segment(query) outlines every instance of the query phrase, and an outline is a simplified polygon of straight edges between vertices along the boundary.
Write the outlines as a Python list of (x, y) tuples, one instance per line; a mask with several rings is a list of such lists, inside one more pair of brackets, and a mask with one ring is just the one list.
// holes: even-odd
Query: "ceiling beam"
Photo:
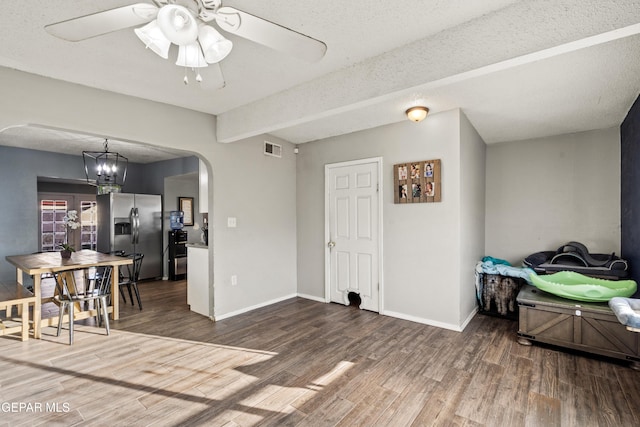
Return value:
[[(332, 116), (373, 106), (400, 96), (406, 96), (409, 102), (411, 92), (422, 91), (424, 95), (435, 88), (525, 64), (636, 34), (640, 31), (640, 11), (630, 2), (589, 2), (586, 8), (584, 2), (546, 2), (537, 9), (538, 2), (521, 2), (461, 25), (303, 84), (219, 115), (217, 123), (217, 134), (219, 142), (232, 142), (253, 136), (329, 119)], [(585, 15), (589, 16), (589, 25), (585, 25)], [(506, 50), (504, 39), (511, 40)], [(514, 24), (526, 22), (526, 26)]]

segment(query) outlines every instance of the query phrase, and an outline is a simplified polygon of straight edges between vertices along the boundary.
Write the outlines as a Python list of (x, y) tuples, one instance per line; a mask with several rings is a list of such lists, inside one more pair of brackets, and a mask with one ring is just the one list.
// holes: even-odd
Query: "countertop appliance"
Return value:
[(122, 252), (126, 254), (139, 253), (145, 254), (140, 273), (139, 279), (153, 279), (162, 277), (162, 230), (163, 222), (162, 199), (160, 195), (124, 193), (111, 193), (96, 196), (98, 225), (97, 248), (99, 252), (109, 253)]

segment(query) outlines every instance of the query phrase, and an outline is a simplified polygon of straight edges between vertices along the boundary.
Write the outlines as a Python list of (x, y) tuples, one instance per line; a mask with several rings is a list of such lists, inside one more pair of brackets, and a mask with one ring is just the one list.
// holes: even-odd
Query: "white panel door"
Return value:
[(379, 311), (379, 214), (378, 161), (356, 164), (352, 162), (344, 166), (331, 165), (327, 166), (328, 216), (329, 279), (330, 301), (349, 304), (348, 296), (350, 292), (359, 294), (362, 302), (360, 307), (368, 310)]

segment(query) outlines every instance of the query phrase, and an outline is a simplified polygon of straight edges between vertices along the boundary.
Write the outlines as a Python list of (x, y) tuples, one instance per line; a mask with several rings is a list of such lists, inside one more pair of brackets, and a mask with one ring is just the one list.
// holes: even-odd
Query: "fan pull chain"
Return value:
[(221, 87), (220, 87), (221, 89), (226, 87), (226, 80), (224, 76), (223, 69), (222, 71), (222, 67), (219, 63), (218, 65), (219, 65), (220, 74), (222, 78), (223, 83)]
[[(203, 80), (203, 78), (199, 71), (194, 68), (192, 68), (192, 71), (196, 74), (195, 79), (198, 83), (201, 83)], [(183, 81), (184, 84), (187, 85), (189, 84), (189, 79), (187, 73), (187, 69), (185, 66), (185, 75)]]

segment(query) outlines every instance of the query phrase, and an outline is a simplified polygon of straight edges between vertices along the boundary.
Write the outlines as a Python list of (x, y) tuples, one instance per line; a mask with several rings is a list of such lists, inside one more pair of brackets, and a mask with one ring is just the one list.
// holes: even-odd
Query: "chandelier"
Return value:
[[(196, 72), (196, 81), (201, 82), (202, 78), (198, 69), (220, 61), (230, 53), (233, 45), (231, 41), (226, 39), (216, 30), (210, 26), (198, 21), (192, 12), (184, 6), (173, 4), (162, 6), (158, 12), (156, 18), (141, 28), (134, 29), (135, 33), (145, 46), (161, 57), (167, 60), (171, 43), (178, 45), (179, 49), (176, 65), (192, 69)], [(184, 83), (188, 85), (188, 79), (185, 72)]]
[(99, 152), (91, 151), (83, 151), (83, 160), (87, 182), (92, 184), (94, 180), (97, 187), (97, 194), (118, 193), (124, 184), (126, 177), (128, 163), (128, 159), (116, 152), (110, 152), (108, 149), (108, 139), (105, 138), (104, 145), (104, 151)]

